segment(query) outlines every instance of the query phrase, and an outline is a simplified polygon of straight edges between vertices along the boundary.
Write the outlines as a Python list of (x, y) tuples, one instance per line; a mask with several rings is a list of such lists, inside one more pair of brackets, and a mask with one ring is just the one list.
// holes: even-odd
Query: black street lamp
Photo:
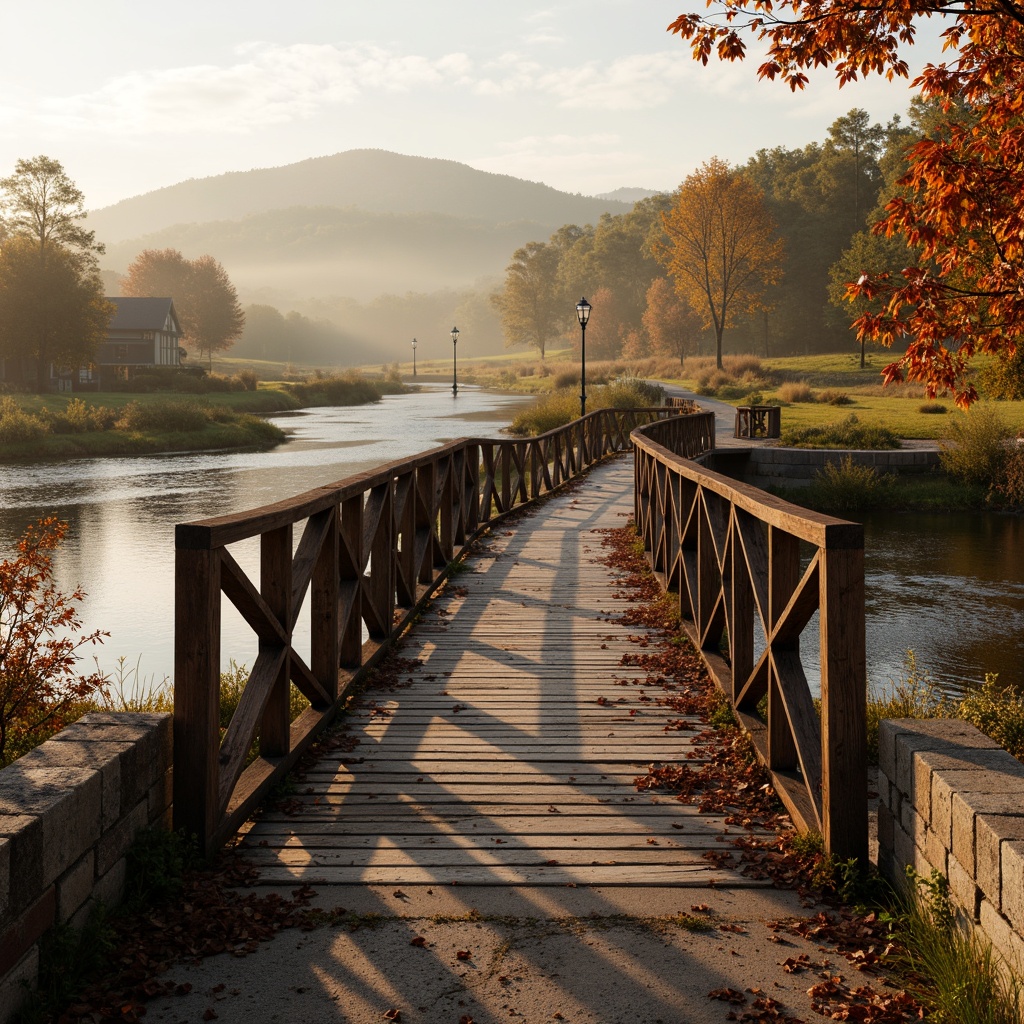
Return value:
[(414, 337), (412, 340), (411, 344), (413, 352), (413, 373), (414, 379), (417, 375), (416, 364), (416, 351), (418, 343), (417, 339)]
[(582, 419), (586, 414), (585, 356), (585, 330), (592, 308), (584, 296), (576, 306), (576, 312), (581, 328), (581, 372), (580, 415)]
[(453, 397), (457, 397), (458, 392), (457, 373), (457, 357), (456, 355), (458, 338), (460, 333), (457, 327), (453, 327), (451, 331), (451, 336), (453, 343), (453, 384), (452, 389), (453, 393)]

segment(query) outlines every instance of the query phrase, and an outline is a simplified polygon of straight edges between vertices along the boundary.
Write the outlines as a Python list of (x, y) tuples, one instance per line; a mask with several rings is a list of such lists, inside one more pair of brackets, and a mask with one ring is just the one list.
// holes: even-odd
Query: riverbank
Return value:
[(261, 417), (306, 408), (363, 405), (380, 401), (383, 395), (411, 391), (398, 380), (368, 381), (353, 373), (269, 384), (245, 389), (199, 393), (163, 390), (146, 393), (119, 392), (4, 396), (0, 401), (0, 463), (225, 450), (268, 450), (285, 441), (288, 433)]

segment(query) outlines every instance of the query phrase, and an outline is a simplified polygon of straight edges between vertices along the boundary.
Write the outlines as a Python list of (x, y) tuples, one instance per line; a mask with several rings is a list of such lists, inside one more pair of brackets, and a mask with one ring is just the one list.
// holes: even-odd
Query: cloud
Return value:
[(353, 104), (367, 93), (404, 93), (425, 88), (465, 84), (473, 66), (466, 54), (455, 53), (432, 59), (416, 55), (394, 53), (372, 45), (341, 47), (318, 44), (279, 46), (248, 44), (237, 51), (241, 60), (228, 66), (204, 65), (132, 72), (112, 79), (93, 92), (33, 101), (31, 110), (8, 108), (3, 119), (29, 115), (54, 127), (76, 127), (112, 133), (192, 134), (198, 132), (246, 133), (292, 120), (312, 118), (325, 107)]

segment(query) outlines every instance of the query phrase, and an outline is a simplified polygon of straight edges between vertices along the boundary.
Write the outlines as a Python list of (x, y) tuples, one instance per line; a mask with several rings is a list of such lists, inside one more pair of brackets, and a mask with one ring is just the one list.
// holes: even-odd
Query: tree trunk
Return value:
[(723, 369), (723, 359), (722, 355), (723, 339), (723, 327), (716, 327), (716, 365), (719, 370)]

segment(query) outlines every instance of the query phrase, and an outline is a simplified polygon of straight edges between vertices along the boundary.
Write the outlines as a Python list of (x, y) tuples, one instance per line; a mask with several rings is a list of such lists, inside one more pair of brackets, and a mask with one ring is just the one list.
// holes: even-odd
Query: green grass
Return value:
[(783, 446), (823, 449), (879, 450), (895, 449), (899, 447), (899, 435), (888, 427), (878, 424), (863, 423), (855, 412), (840, 419), (836, 419), (834, 408), (828, 422), (812, 426), (798, 427), (792, 424), (784, 424), (780, 441)]

